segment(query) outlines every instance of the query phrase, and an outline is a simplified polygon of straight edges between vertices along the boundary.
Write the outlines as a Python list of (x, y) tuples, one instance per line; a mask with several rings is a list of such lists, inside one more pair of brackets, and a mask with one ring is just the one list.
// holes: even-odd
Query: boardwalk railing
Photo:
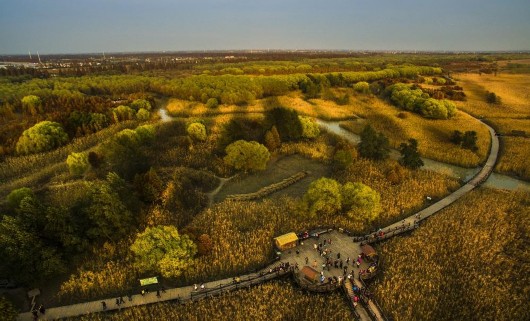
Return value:
[[(373, 297), (373, 295), (372, 293), (370, 300), (376, 307), (378, 309), (381, 316), (384, 321), (393, 321), (387, 317), (387, 315), (378, 303), (376, 299), (376, 298)], [(359, 280), (361, 283), (363, 288), (367, 288), (367, 286), (363, 279), (359, 278)], [(368, 301), (367, 301), (364, 303), (368, 305)]]
[(361, 320), (361, 317), (357, 311), (352, 301), (353, 299), (353, 290), (351, 284), (351, 282), (343, 282), (343, 286), (342, 287), (343, 291), (347, 298), (348, 304), (352, 311), (356, 320)]
[(285, 275), (292, 273), (292, 268), (287, 269), (279, 269), (275, 271), (271, 272), (262, 272), (255, 276), (250, 275), (244, 276), (240, 281), (221, 284), (213, 288), (198, 289), (197, 291), (192, 291), (189, 297), (179, 298), (180, 301), (192, 300), (196, 300), (201, 299), (206, 297), (210, 297), (243, 288), (248, 288), (252, 286), (260, 284)]

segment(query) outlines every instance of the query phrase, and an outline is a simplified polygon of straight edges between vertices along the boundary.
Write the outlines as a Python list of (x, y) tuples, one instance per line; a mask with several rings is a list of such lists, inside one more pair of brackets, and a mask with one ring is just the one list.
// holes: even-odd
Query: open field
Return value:
[[(501, 135), (510, 135), (522, 133), (530, 134), (530, 90), (530, 74), (499, 74), (497, 75), (459, 74), (455, 77), (464, 88), (468, 96), (468, 101), (458, 103), (458, 107), (471, 114), (485, 118)], [(530, 138), (516, 137), (503, 137), (503, 147), (500, 160), (496, 167), (496, 171), (519, 177), (528, 180), (530, 179), (530, 162), (528, 162)], [(501, 104), (490, 104), (485, 101), (485, 95), (487, 91), (493, 92), (501, 98)]]
[(410, 236), (395, 238), (381, 245), (382, 255), (385, 260), (383, 274), (375, 282), (374, 287), (376, 295), (385, 310), (390, 312), (395, 320), (472, 320), (480, 316), (480, 320), (529, 320), (530, 313), (526, 306), (530, 299), (530, 277), (529, 250), (526, 237), (530, 231), (530, 206), (527, 193), (512, 193), (486, 189), (478, 189), (465, 198), (444, 210), (428, 221)]
[[(453, 118), (449, 120), (429, 120), (415, 114), (402, 111), (378, 98), (365, 95), (354, 94), (352, 90), (340, 90), (341, 94), (347, 93), (351, 95), (350, 103), (343, 105), (338, 105), (333, 101), (317, 99), (304, 100), (300, 93), (294, 92), (284, 96), (280, 96), (274, 103), (294, 109), (300, 114), (330, 120), (344, 120), (362, 117), (363, 119), (344, 123), (346, 128), (358, 134), (367, 123), (371, 124), (375, 129), (384, 133), (389, 139), (392, 147), (398, 148), (401, 143), (411, 138), (417, 139), (419, 143), (419, 150), (422, 156), (444, 162), (467, 167), (473, 167), (478, 165), (484, 160), (489, 148), (489, 136), (486, 128), (474, 119), (463, 113), (459, 113)], [(242, 107), (233, 105), (219, 107), (215, 109), (208, 109), (202, 104), (172, 99), (168, 106), (168, 112), (174, 115), (192, 117), (201, 117), (224, 114), (243, 113), (262, 113), (270, 103), (267, 99), (257, 100), (247, 106)], [(472, 130), (477, 131), (479, 151), (475, 153), (458, 147), (449, 142), (453, 130), (467, 131)], [(400, 113), (406, 115), (404, 118), (397, 117)]]
[[(426, 119), (415, 114), (400, 110), (379, 99), (365, 96), (354, 97), (351, 108), (353, 113), (363, 118), (342, 122), (343, 127), (359, 135), (365, 125), (369, 124), (378, 131), (382, 132), (389, 138), (390, 144), (393, 148), (399, 148), (400, 144), (412, 137), (418, 141), (418, 149), (423, 157), (466, 167), (478, 166), (485, 158), (489, 150), (489, 135), (487, 129), (474, 119), (462, 112), (457, 112), (456, 116), (448, 120), (434, 120)], [(477, 144), (479, 149), (476, 153), (459, 147), (450, 142), (451, 135), (454, 130), (467, 131), (473, 130), (477, 132), (478, 139)]]

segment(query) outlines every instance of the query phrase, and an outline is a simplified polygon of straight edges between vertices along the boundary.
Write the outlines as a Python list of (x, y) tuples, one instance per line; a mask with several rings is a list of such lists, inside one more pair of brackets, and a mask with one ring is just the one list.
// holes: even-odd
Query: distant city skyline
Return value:
[(507, 51), (530, 50), (530, 0), (452, 0), (440, 1), (418, 0), (363, 0), (333, 0), (329, 1), (299, 0), (238, 1), (234, 0), (57, 0), (0, 0), (0, 54), (25, 54), (29, 52), (42, 54), (114, 52), (135, 52), (272, 49), (287, 50), (320, 49), (324, 50), (469, 51)]

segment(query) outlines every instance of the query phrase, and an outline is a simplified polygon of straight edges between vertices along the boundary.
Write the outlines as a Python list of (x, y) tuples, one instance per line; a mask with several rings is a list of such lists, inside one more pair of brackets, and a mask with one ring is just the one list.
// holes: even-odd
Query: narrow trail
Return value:
[(227, 178), (218, 177), (214, 175), (216, 178), (220, 180), (220, 182), (217, 188), (214, 190), (206, 194), (208, 198), (208, 207), (211, 207), (213, 203), (214, 199), (214, 198), (224, 186), (227, 182), (234, 178), (238, 176), (237, 174)]
[[(492, 172), (498, 158), (499, 146), (499, 141), (493, 128), (482, 122), (489, 130), (491, 138), (490, 152), (487, 160), (481, 170), (470, 180), (459, 189), (424, 209), (400, 221), (383, 228), (384, 236), (368, 235), (358, 238), (357, 242), (351, 242), (351, 237), (345, 237), (350, 241), (342, 243), (338, 240), (341, 252), (346, 249), (348, 253), (358, 253), (361, 244), (377, 242), (414, 229), (418, 226), (418, 223), (448, 206), (484, 182)], [(132, 302), (125, 298), (125, 303), (117, 305), (114, 298), (105, 299), (107, 310), (116, 310), (128, 307), (154, 303), (162, 301), (175, 300), (184, 301), (197, 299), (242, 287), (258, 284), (288, 273), (287, 271), (268, 273), (270, 269), (276, 268), (276, 262), (256, 273), (247, 274), (241, 277), (241, 283), (235, 285), (232, 278), (217, 280), (205, 284), (206, 289), (202, 291), (195, 291), (193, 286), (168, 289), (158, 297), (155, 292), (144, 295), (137, 294), (132, 296)], [(102, 300), (88, 302), (46, 309), (46, 314), (39, 317), (40, 320), (49, 320), (98, 312), (102, 311)], [(374, 302), (369, 302), (368, 306), (373, 314), (370, 318), (365, 310), (355, 314), (362, 320), (387, 320), (383, 313)], [(301, 257), (290, 252), (286, 257), (282, 257), (282, 262), (286, 261), (293, 265), (301, 261)], [(226, 178), (219, 178), (221, 182), (217, 188), (209, 194), (210, 201), (216, 195), (226, 182), (234, 177)], [(30, 311), (18, 315), (18, 320), (23, 321), (34, 320)], [(309, 247), (309, 242), (305, 242), (304, 247)], [(358, 286), (359, 280), (355, 279)]]

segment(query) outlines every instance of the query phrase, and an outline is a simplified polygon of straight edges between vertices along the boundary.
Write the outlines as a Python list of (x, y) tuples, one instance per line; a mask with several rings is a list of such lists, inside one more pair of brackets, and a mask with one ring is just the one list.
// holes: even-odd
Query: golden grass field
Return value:
[[(458, 107), (471, 114), (483, 117), (496, 128), (498, 132), (504, 135), (511, 135), (513, 130), (518, 131), (524, 131), (530, 136), (530, 74), (503, 74), (496, 75), (458, 74), (454, 76), (464, 89), (468, 97), (467, 101), (457, 103)], [(501, 157), (496, 167), (496, 171), (520, 177), (530, 181), (530, 163), (528, 159), (530, 155), (529, 149), (530, 138), (516, 137), (503, 137)], [(486, 91), (495, 92), (501, 99), (501, 105), (489, 104), (484, 100)]]
[(395, 321), (408, 320), (530, 320), (530, 312), (528, 308), (530, 288), (530, 253), (527, 237), (530, 231), (530, 213), (529, 194), (486, 189), (479, 188), (428, 220), (408, 237), (396, 237), (379, 246), (384, 260), (383, 274), (376, 279), (374, 288), (377, 299), (385, 311), (389, 312)]
[[(376, 130), (381, 131), (389, 138), (392, 147), (398, 148), (400, 144), (411, 138), (418, 140), (420, 153), (425, 157), (448, 163), (469, 167), (478, 166), (485, 158), (489, 150), (489, 134), (486, 128), (476, 120), (462, 112), (458, 112), (456, 116), (449, 120), (430, 120), (409, 112), (404, 112), (378, 98), (354, 93), (353, 90), (342, 90), (340, 94), (349, 93), (351, 98), (348, 105), (339, 105), (332, 101), (318, 99), (304, 100), (299, 92), (294, 92), (284, 96), (278, 97), (278, 102), (282, 105), (296, 110), (299, 114), (331, 120), (350, 120), (360, 116), (363, 120), (345, 121), (346, 128), (358, 134), (367, 123), (371, 124)], [(247, 106), (242, 107), (233, 105), (227, 106), (220, 106), (215, 109), (207, 109), (204, 104), (179, 100), (171, 99), (167, 108), (170, 114), (178, 116), (201, 117), (225, 114), (244, 113), (263, 113), (266, 109), (267, 99), (257, 100)], [(456, 146), (449, 142), (451, 134), (455, 130), (465, 131), (472, 130), (477, 131), (479, 151), (475, 153)], [(397, 117), (400, 112), (406, 115), (405, 119)]]

